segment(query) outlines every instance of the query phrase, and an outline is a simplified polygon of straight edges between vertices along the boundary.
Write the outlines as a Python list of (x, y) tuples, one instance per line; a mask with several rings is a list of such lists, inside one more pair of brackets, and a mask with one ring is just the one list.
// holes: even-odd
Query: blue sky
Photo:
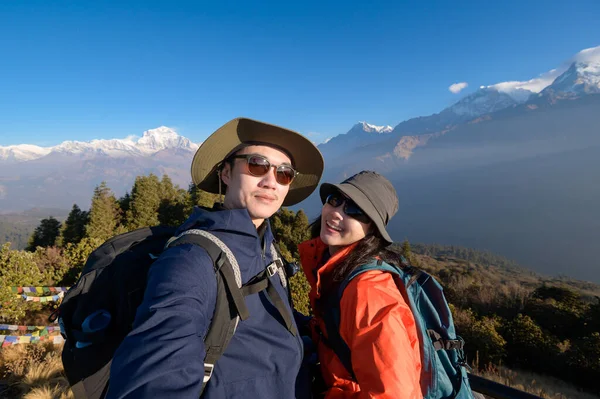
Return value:
[[(180, 134), (199, 142), (227, 120), (237, 116), (247, 116), (293, 128), (318, 141), (345, 132), (360, 119), (378, 125), (394, 125), (408, 118), (437, 112), (478, 87), (509, 80), (526, 80), (552, 69), (582, 49), (600, 45), (600, 4), (597, 0), (565, 1), (379, 2), (264, 2), (188, 1), (43, 1), (0, 2), (0, 146), (25, 143), (47, 146), (70, 140), (124, 138), (161, 125), (175, 127)], [(447, 89), (456, 82), (467, 82), (470, 86), (457, 95)]]

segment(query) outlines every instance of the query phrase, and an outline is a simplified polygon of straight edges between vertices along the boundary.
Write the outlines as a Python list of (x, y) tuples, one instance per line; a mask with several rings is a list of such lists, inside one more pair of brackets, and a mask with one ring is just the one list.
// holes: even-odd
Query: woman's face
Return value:
[(336, 193), (329, 196), (322, 208), (320, 238), (329, 248), (331, 255), (343, 247), (354, 243), (365, 237), (370, 231), (371, 222), (366, 215), (348, 216), (345, 212), (345, 208), (349, 213), (353, 214), (361, 210), (352, 201), (340, 193)]

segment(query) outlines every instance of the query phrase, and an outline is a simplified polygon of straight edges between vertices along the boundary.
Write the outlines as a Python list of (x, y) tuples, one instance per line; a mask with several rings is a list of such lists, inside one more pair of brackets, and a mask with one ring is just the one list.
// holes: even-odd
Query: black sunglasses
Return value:
[(346, 215), (355, 219), (360, 222), (367, 224), (371, 221), (370, 217), (364, 213), (364, 212), (356, 203), (339, 192), (328, 195), (325, 202), (331, 206), (335, 208), (340, 207), (343, 203), (343, 210)]
[(235, 155), (229, 158), (234, 159), (246, 159), (249, 173), (254, 176), (259, 177), (266, 175), (272, 167), (275, 168), (275, 175), (277, 183), (285, 186), (291, 184), (294, 179), (299, 173), (292, 166), (283, 164), (284, 165), (272, 165), (266, 157), (256, 154), (246, 154), (244, 155)]

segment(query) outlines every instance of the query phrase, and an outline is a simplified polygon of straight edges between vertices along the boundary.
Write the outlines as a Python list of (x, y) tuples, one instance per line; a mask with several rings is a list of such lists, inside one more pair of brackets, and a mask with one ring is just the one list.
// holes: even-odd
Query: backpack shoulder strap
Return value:
[(277, 272), (281, 280), (283, 287), (287, 289), (288, 281), (284, 265), (285, 261), (278, 248), (273, 241), (270, 249), (273, 261), (276, 263), (278, 269)]
[[(269, 298), (279, 313), (285, 326), (292, 335), (296, 336), (298, 332), (294, 322), (293, 307), (290, 289), (287, 278), (287, 274), (285, 268), (285, 261), (281, 255), (276, 245), (272, 243), (270, 248), (273, 262), (266, 267), (266, 269), (259, 273), (243, 286), (242, 290), (245, 295), (257, 292), (260, 290), (266, 290), (266, 294)], [(283, 299), (282, 299), (270, 278), (276, 274), (279, 275), (282, 286), (288, 297), (289, 308), (287, 308)]]
[(245, 320), (249, 315), (242, 291), (242, 282), (240, 269), (236, 259), (230, 249), (218, 238), (205, 230), (192, 229), (184, 232), (168, 241), (166, 247), (188, 244), (198, 245), (205, 249), (213, 261), (217, 284), (217, 295), (215, 309), (209, 329), (204, 340), (206, 352), (204, 363), (204, 375), (202, 389), (202, 393), (212, 375), (215, 364), (224, 352), (234, 334), (240, 319)]
[(340, 284), (339, 288), (336, 293), (330, 294), (326, 302), (327, 306), (324, 316), (324, 320), (327, 332), (327, 338), (326, 343), (334, 352), (351, 375), (356, 382), (356, 377), (352, 366), (350, 349), (341, 336), (340, 331), (341, 312), (340, 305), (343, 293), (348, 284), (356, 277), (361, 274), (371, 270), (379, 270), (397, 275), (401, 277), (405, 274), (400, 268), (383, 262), (378, 259), (368, 264), (362, 265), (354, 269)]
[(370, 263), (360, 266), (354, 269), (348, 276), (340, 285), (338, 292), (338, 296), (340, 300), (344, 291), (347, 286), (354, 278), (363, 273), (368, 271), (375, 270), (379, 270), (384, 272), (388, 272), (402, 277), (404, 273), (401, 268), (397, 267), (397, 266), (382, 262), (381, 260), (376, 260)]

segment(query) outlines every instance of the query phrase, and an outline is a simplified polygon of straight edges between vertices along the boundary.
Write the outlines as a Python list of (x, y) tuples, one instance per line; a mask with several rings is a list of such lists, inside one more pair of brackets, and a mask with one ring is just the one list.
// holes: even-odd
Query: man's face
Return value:
[[(276, 181), (275, 170), (272, 166), (264, 176), (254, 176), (248, 172), (247, 160), (242, 158), (234, 158), (231, 165), (226, 163), (221, 173), (223, 183), (227, 185), (227, 189), (224, 200), (224, 206), (229, 209), (247, 209), (252, 220), (257, 228), (265, 219), (271, 217), (281, 206), (289, 190), (290, 185), (281, 185)], [(271, 147), (259, 145), (253, 145), (244, 148), (237, 152), (236, 155), (254, 154), (263, 156), (273, 165), (278, 166), (284, 164), (291, 165), (291, 159), (283, 152)]]

